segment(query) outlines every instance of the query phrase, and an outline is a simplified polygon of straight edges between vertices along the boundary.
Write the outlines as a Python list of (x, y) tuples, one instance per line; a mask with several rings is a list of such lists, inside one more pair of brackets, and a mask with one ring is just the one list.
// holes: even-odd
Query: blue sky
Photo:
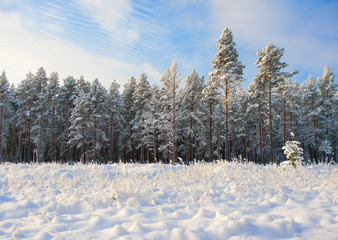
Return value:
[(336, 74), (338, 67), (338, 1), (302, 0), (262, 0), (258, 1), (248, 0), (177, 0), (167, 1), (145, 0), (57, 0), (53, 1), (35, 0), (0, 0), (0, 53), (0, 70), (5, 70), (9, 81), (18, 84), (29, 71), (36, 72), (39, 67), (44, 67), (49, 75), (53, 71), (59, 72), (60, 80), (70, 75), (78, 79), (82, 74), (88, 82), (97, 78), (107, 88), (114, 79), (122, 85), (132, 76), (138, 79), (142, 72), (146, 73), (151, 83), (158, 83), (161, 76), (170, 65), (172, 59), (176, 59), (183, 78), (194, 69), (201, 75), (207, 76), (212, 69), (210, 62), (217, 52), (217, 39), (226, 26), (231, 27), (239, 54), (239, 58), (246, 66), (244, 73), (245, 81), (242, 86), (246, 87), (251, 82), (257, 70), (255, 63), (257, 49), (262, 49), (270, 42), (286, 50), (282, 60), (290, 65), (287, 70), (299, 69), (299, 74), (293, 78), (302, 83), (310, 73), (315, 77), (321, 76), (325, 65), (330, 66)]

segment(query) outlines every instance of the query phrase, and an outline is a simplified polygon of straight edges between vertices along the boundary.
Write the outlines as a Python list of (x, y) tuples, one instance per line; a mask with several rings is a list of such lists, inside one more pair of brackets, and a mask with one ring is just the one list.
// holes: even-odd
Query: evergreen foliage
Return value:
[(303, 152), (303, 150), (300, 146), (300, 142), (294, 140), (295, 135), (292, 131), (290, 134), (291, 138), (291, 140), (286, 142), (282, 149), (283, 149), (287, 159), (293, 163), (291, 164), (295, 166), (298, 165), (302, 162), (303, 158), (302, 156)]
[[(287, 67), (287, 64), (280, 61), (280, 60), (284, 53), (284, 49), (279, 48), (271, 43), (269, 43), (262, 51), (258, 50), (257, 53), (258, 58), (256, 62), (257, 66), (259, 70), (255, 77), (263, 86), (263, 90), (267, 95), (268, 104), (269, 112), (269, 137), (270, 159), (271, 164), (274, 158), (273, 157), (273, 142), (272, 111), (272, 94), (273, 88), (277, 88), (278, 84), (284, 81), (288, 78), (298, 72), (296, 71), (291, 73), (285, 72), (280, 72), (283, 68)], [(267, 88), (267, 92), (264, 91)]]
[[(116, 81), (112, 82), (109, 89), (105, 89), (96, 78), (91, 84), (81, 76), (78, 80), (71, 76), (66, 77), (60, 85), (58, 74), (54, 72), (48, 77), (44, 69), (40, 67), (35, 74), (27, 73), (25, 79), (16, 87), (10, 85), (4, 71), (0, 76), (0, 161), (21, 162), (92, 162), (103, 163), (124, 161), (153, 162), (167, 162), (203, 160), (210, 161), (224, 158), (228, 160), (241, 156), (250, 161), (265, 164), (269, 162), (279, 163), (287, 158), (293, 161), (300, 161), (304, 150), (304, 157), (307, 162), (337, 161), (337, 87), (333, 70), (325, 66), (322, 76), (316, 79), (311, 75), (300, 86), (291, 79), (294, 72), (282, 72), (286, 65), (280, 61), (284, 50), (270, 43), (262, 51), (258, 50), (257, 64), (259, 69), (248, 89), (241, 89), (243, 65), (238, 60), (238, 56), (230, 29), (226, 28), (218, 40), (218, 51), (212, 63), (213, 71), (209, 75), (207, 81), (194, 70), (186, 77), (183, 89), (178, 86), (182, 80), (175, 60), (161, 77), (161, 86), (150, 85), (144, 72), (137, 81), (132, 76), (125, 85), (121, 95)], [(301, 143), (285, 140), (291, 131), (296, 133)]]
[(213, 84), (217, 87), (223, 90), (223, 104), (225, 111), (225, 159), (229, 159), (229, 136), (228, 138), (229, 130), (229, 126), (228, 121), (229, 119), (228, 108), (232, 95), (238, 87), (243, 79), (242, 77), (244, 65), (238, 60), (238, 55), (233, 38), (231, 30), (227, 26), (220, 37), (217, 41), (218, 42), (217, 47), (219, 50), (216, 55), (216, 59), (211, 61), (214, 71), (210, 73), (210, 78)]

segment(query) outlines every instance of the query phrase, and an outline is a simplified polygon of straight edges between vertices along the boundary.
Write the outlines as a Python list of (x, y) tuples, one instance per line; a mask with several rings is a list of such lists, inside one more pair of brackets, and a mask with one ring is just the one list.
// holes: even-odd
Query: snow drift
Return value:
[(7, 239), (183, 239), (338, 239), (338, 171), (336, 165), (318, 165), (283, 169), (275, 165), (262, 166), (249, 163), (241, 163), (219, 161), (212, 163), (196, 163), (191, 166), (154, 164), (147, 165), (135, 164), (89, 165), (76, 164), (72, 166), (53, 164), (30, 165), (26, 164), (0, 164), (0, 239)]

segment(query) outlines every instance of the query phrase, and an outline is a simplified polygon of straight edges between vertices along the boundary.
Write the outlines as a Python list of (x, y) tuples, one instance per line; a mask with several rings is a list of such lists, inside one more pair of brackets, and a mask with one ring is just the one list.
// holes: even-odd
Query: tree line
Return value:
[(248, 89), (243, 89), (240, 84), (243, 79), (243, 70), (245, 66), (239, 61), (231, 30), (226, 27), (218, 40), (217, 46), (219, 50), (211, 64), (214, 70), (206, 80), (194, 70), (185, 78), (181, 76), (175, 60), (161, 77), (161, 87), (155, 84), (151, 86), (144, 72), (137, 80), (133, 77), (129, 78), (121, 94), (119, 84), (114, 80), (106, 90), (96, 78), (91, 84), (82, 77), (76, 79), (71, 76), (65, 77), (61, 86), (58, 74), (53, 72), (48, 76), (42, 67), (34, 74), (29, 72), (26, 77), (17, 87), (9, 84), (4, 70), (0, 77), (0, 160), (12, 162), (92, 162), (103, 163), (123, 161), (128, 162), (167, 162), (225, 159), (229, 160), (239, 157), (259, 163), (282, 162), (285, 158), (282, 148), (292, 131), (304, 150), (304, 158), (310, 161), (337, 160), (337, 85), (334, 81), (335, 75), (329, 67), (325, 67), (322, 76), (316, 79), (311, 75), (300, 85), (292, 80), (292, 76), (298, 72), (282, 72), (288, 64), (281, 62), (284, 50), (270, 43), (262, 50), (257, 51), (257, 63), (258, 71)]

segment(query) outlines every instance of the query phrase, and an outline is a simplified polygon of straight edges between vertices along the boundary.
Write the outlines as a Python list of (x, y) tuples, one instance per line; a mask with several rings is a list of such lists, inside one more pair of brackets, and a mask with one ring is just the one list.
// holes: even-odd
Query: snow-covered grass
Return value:
[(338, 168), (334, 165), (315, 165), (284, 168), (274, 165), (261, 166), (250, 163), (241, 163), (217, 161), (213, 163), (196, 163), (190, 166), (176, 165), (150, 164), (144, 165), (136, 164), (90, 165), (76, 164), (72, 166), (53, 164), (30, 165), (26, 164), (0, 164), (0, 239), (209, 239), (338, 239)]

